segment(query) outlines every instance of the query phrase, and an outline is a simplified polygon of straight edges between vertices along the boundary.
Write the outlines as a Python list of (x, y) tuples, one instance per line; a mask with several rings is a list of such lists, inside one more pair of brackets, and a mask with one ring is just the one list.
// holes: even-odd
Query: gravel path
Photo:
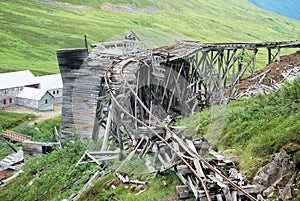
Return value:
[(57, 7), (70, 9), (77, 10), (90, 10), (91, 8), (87, 6), (79, 6), (66, 3), (57, 2), (53, 0), (38, 0), (39, 2), (49, 5)]
[[(127, 12), (130, 13), (159, 13), (162, 11), (158, 9), (153, 7), (139, 8), (132, 4), (130, 4), (126, 6), (121, 5), (117, 5), (105, 4), (102, 9), (105, 11)], [(53, 0), (37, 0), (41, 3), (43, 3), (52, 6), (69, 9), (80, 10), (91, 10), (91, 8), (87, 6), (82, 6), (74, 5), (66, 3), (57, 2)]]
[(24, 107), (18, 106), (10, 107), (5, 109), (5, 111), (17, 113), (23, 113), (34, 114), (38, 116), (38, 118), (28, 123), (29, 125), (33, 125), (35, 122), (38, 123), (44, 121), (44, 120), (56, 117), (61, 114), (61, 110), (62, 106), (60, 105), (55, 105), (53, 111), (39, 111)]
[(153, 7), (138, 8), (135, 6), (136, 5), (130, 4), (126, 6), (121, 5), (117, 5), (105, 4), (102, 9), (106, 11), (126, 12), (131, 13), (158, 13), (162, 12), (158, 9)]

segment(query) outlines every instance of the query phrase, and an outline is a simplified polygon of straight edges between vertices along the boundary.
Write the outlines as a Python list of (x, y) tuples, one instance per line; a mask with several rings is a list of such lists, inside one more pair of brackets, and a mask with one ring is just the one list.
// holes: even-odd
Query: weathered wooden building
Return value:
[[(114, 94), (119, 103), (133, 116), (149, 125), (155, 126), (153, 119), (147, 114), (147, 110), (151, 111), (158, 119), (163, 120), (169, 116), (173, 118), (177, 116), (188, 116), (206, 106), (227, 101), (225, 94), (225, 88), (229, 86), (234, 87), (242, 78), (245, 72), (253, 73), (255, 69), (256, 55), (260, 48), (267, 48), (269, 53), (268, 62), (280, 61), (280, 48), (295, 48), (300, 46), (300, 41), (255, 43), (233, 43), (203, 44), (196, 41), (177, 41), (172, 45), (153, 49), (150, 43), (134, 40), (129, 37), (125, 40), (108, 42), (92, 45), (93, 51), (89, 53), (87, 49), (83, 48), (62, 50), (57, 51), (58, 60), (63, 80), (63, 102), (61, 131), (63, 137), (70, 137), (75, 130), (80, 133), (80, 137), (96, 140), (105, 133), (109, 133), (114, 136), (137, 132), (139, 124), (130, 118), (116, 107), (115, 101), (111, 101), (110, 91)], [(242, 56), (247, 51), (248, 59)], [(274, 50), (278, 53), (273, 54)]]
[[(254, 73), (256, 57), (259, 48), (267, 48), (269, 53), (269, 62), (275, 60), (280, 61), (280, 48), (289, 47), (300, 47), (300, 41), (285, 42), (216, 44), (203, 44), (193, 41), (178, 41), (172, 45), (153, 49), (150, 44), (137, 40), (139, 37), (126, 37), (125, 40), (101, 43), (93, 45), (94, 49), (90, 52), (85, 48), (58, 50), (57, 55), (63, 81), (63, 99), (61, 133), (63, 138), (71, 138), (76, 132), (82, 140), (86, 139), (101, 140), (102, 144), (101, 151), (92, 152), (86, 151), (76, 165), (82, 164), (87, 156), (102, 168), (102, 161), (115, 159), (117, 153), (123, 161), (116, 171), (117, 173), (126, 162), (132, 159), (135, 153), (138, 157), (146, 157), (149, 161), (147, 167), (149, 171), (164, 171), (172, 168), (182, 182), (183, 186), (177, 186), (177, 192), (180, 198), (188, 198), (193, 196), (198, 200), (243, 200), (247, 199), (255, 201), (258, 190), (255, 186), (247, 185), (243, 177), (234, 170), (234, 164), (221, 155), (209, 148), (207, 140), (203, 139), (192, 140), (181, 136), (187, 129), (180, 127), (169, 127), (168, 123), (173, 119), (179, 116), (188, 116), (201, 109), (212, 104), (220, 104), (227, 101), (228, 97), (224, 96), (225, 89), (229, 86), (233, 89), (247, 71)], [(250, 57), (245, 59), (239, 52), (250, 51)], [(202, 157), (209, 152), (215, 159), (206, 159)], [(130, 181), (120, 174), (116, 174), (125, 183)], [(272, 54), (273, 49), (277, 50), (277, 54)]]

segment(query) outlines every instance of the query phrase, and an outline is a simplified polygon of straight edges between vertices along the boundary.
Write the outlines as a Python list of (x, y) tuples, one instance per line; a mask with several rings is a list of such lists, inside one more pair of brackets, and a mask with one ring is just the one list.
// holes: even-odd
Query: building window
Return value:
[(55, 91), (53, 91), (53, 94), (55, 94)]
[(9, 98), (9, 104), (12, 104), (12, 98)]
[(6, 105), (6, 99), (4, 99), (3, 102), (4, 105)]
[(59, 94), (59, 90), (57, 90), (57, 94)]
[(8, 89), (4, 89), (3, 92), (4, 94), (8, 94)]
[(48, 99), (45, 99), (45, 104), (48, 104)]

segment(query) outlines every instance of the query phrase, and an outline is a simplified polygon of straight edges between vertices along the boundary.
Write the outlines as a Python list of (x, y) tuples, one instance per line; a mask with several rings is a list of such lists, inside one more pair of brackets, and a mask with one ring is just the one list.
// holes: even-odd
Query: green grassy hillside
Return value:
[(99, 0), (86, 1), (80, 0), (60, 0), (64, 2), (88, 5), (91, 9), (82, 11), (51, 6), (43, 4), (36, 0), (1, 0), (0, 5), (0, 72), (28, 69), (32, 70), (36, 74), (58, 73), (58, 67), (55, 52), (59, 48), (84, 47), (83, 35), (86, 34), (90, 43), (98, 42), (121, 38), (131, 30), (136, 31), (144, 41), (153, 41), (156, 45), (169, 44), (176, 39), (187, 39), (198, 40), (202, 42), (225, 42), (248, 41), (279, 41), (299, 39), (300, 29), (300, 23), (281, 16), (269, 13), (258, 8), (244, 0), (210, 1), (205, 0), (171, 1), (160, 1), (150, 0), (136, 1), (108, 1), (112, 3), (122, 2), (123, 6), (134, 2), (139, 9), (149, 6), (161, 11), (157, 13), (140, 12), (136, 13), (105, 11), (101, 9), (103, 5), (107, 7), (111, 5)]
[(300, 150), (300, 112), (299, 114), (300, 106), (299, 102), (300, 98), (300, 79), (299, 77), (292, 83), (287, 83), (278, 91), (269, 95), (263, 95), (253, 98), (246, 98), (234, 100), (227, 105), (219, 106), (215, 106), (206, 109), (190, 118), (183, 120), (180, 124), (188, 127), (190, 131), (189, 135), (196, 137), (206, 137), (214, 144), (215, 148), (221, 151), (225, 149), (233, 149), (237, 150), (233, 154), (239, 156), (240, 168), (243, 172), (247, 174), (248, 178), (252, 179), (256, 171), (272, 159), (282, 148), (289, 149), (293, 149), (295, 153), (293, 159), (299, 168), (300, 162), (299, 158)]

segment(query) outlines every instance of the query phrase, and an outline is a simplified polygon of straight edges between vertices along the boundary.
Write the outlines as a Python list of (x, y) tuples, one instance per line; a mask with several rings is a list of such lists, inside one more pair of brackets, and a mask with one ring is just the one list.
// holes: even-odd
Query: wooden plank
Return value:
[(189, 187), (188, 187), (185, 185), (179, 185), (177, 186), (176, 187), (176, 192), (179, 199), (186, 199), (194, 197), (193, 193), (190, 191)]
[(31, 136), (20, 134), (22, 133), (13, 132), (15, 131), (6, 130), (3, 135), (3, 137), (12, 141), (18, 142), (31, 141)]

